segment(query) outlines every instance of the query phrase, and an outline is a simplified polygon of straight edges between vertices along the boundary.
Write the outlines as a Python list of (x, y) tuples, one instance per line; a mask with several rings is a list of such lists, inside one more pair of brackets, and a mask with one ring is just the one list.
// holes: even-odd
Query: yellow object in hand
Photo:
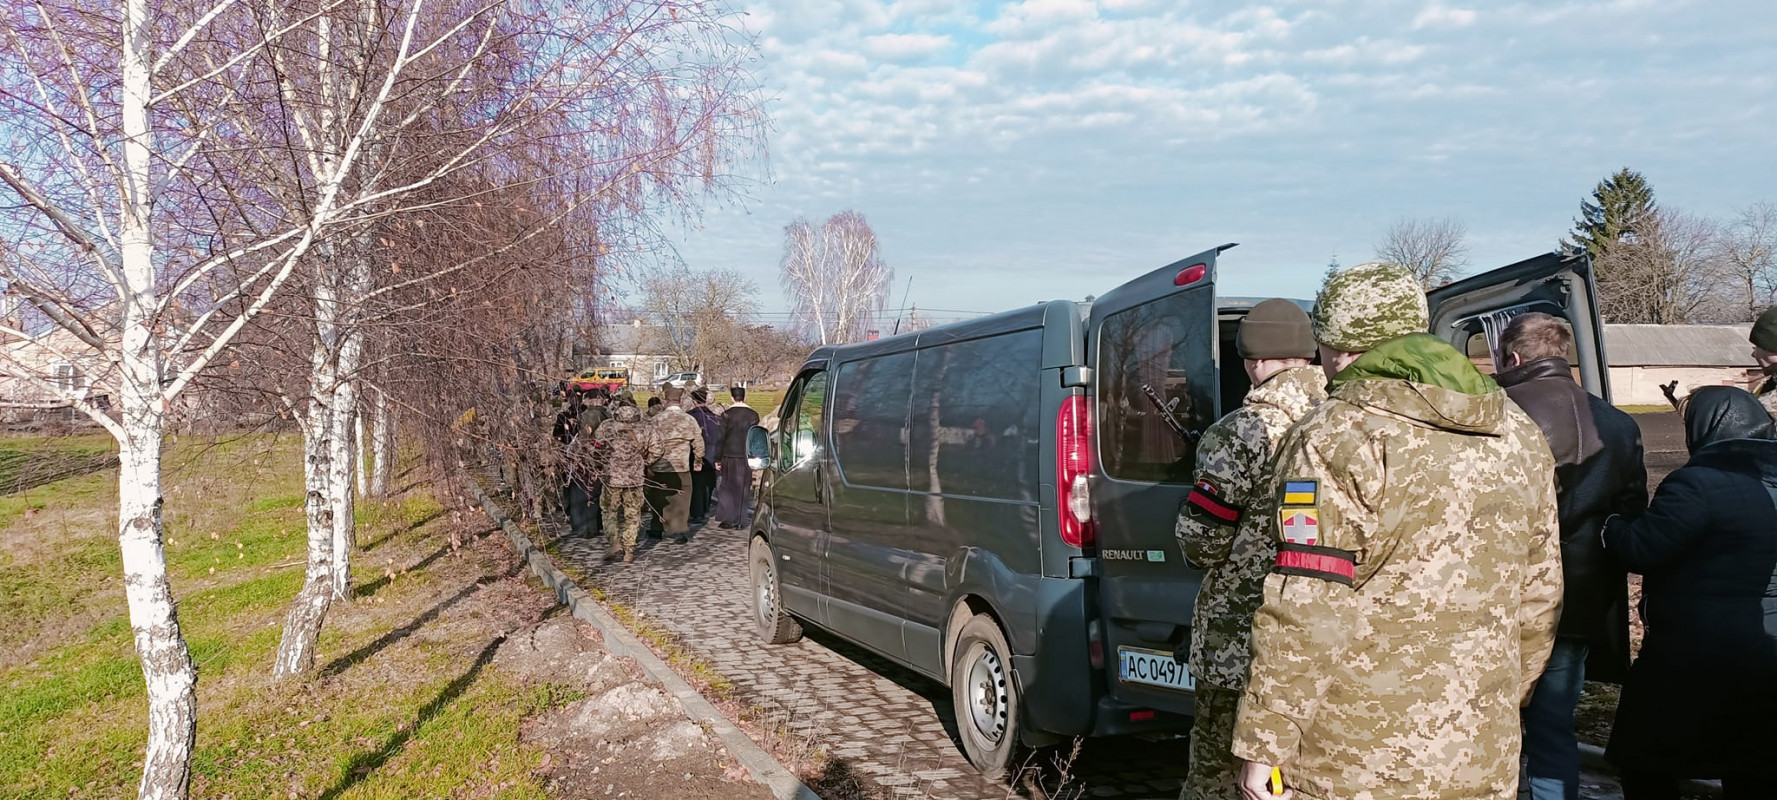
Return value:
[(1271, 771), (1270, 782), (1271, 795), (1280, 796), (1284, 793), (1285, 789), (1280, 767), (1273, 767)]

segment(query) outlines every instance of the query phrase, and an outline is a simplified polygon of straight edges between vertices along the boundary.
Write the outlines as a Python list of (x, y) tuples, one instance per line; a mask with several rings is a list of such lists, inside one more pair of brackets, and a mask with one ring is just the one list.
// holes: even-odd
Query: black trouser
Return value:
[[(1666, 774), (1627, 770), (1622, 772), (1621, 779), (1625, 800), (1680, 800), (1680, 778)], [(1728, 776), (1722, 778), (1722, 800), (1757, 800), (1773, 797), (1772, 789), (1762, 780), (1749, 776)]]
[(599, 504), (599, 487), (584, 488), (578, 481), (570, 481), (566, 491), (569, 521), (572, 536), (596, 536), (602, 533), (602, 519)]
[(703, 460), (702, 469), (692, 474), (692, 495), (690, 501), (689, 518), (694, 522), (707, 519), (714, 504), (714, 494), (717, 482), (717, 473), (712, 462), (707, 458)]

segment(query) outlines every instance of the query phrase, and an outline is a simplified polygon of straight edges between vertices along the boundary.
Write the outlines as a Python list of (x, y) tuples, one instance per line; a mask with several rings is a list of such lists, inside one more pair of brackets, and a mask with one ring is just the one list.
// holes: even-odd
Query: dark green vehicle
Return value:
[[(1077, 736), (1185, 731), (1192, 711), (1193, 676), (1173, 655), (1187, 640), (1200, 573), (1186, 565), (1174, 541), (1174, 517), (1188, 489), (1197, 434), (1241, 400), (1250, 386), (1232, 347), (1235, 325), (1253, 302), (1216, 298), (1216, 266), (1229, 245), (1192, 256), (1130, 281), (1091, 303), (1057, 301), (867, 343), (821, 348), (811, 355), (784, 397), (777, 434), (755, 430), (756, 446), (768, 450), (750, 552), (755, 624), (767, 643), (794, 642), (806, 625), (817, 625), (950, 687), (963, 746), (971, 763), (986, 774), (1004, 773), (1018, 749)], [(1606, 366), (1588, 263), (1550, 253), (1432, 291), (1433, 331), (1482, 360), (1506, 318), (1527, 310), (1547, 311), (1574, 322), (1582, 383), (1606, 398)]]

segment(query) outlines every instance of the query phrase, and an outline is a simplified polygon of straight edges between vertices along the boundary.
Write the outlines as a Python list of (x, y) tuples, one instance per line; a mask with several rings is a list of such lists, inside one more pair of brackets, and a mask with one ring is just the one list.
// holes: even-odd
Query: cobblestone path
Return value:
[(817, 630), (796, 644), (772, 646), (762, 643), (751, 628), (746, 558), (748, 541), (745, 531), (723, 531), (711, 524), (682, 546), (654, 541), (629, 565), (599, 565), (606, 546), (604, 538), (560, 540), (555, 551), (606, 594), (664, 627), (734, 684), (738, 697), (765, 710), (765, 718), (806, 737), (830, 754), (829, 772), (844, 771), (880, 788), (877, 796), (936, 800), (1021, 797), (1176, 798), (1185, 772), (1184, 740), (1154, 742), (1120, 737), (1086, 741), (1063, 786), (1053, 762), (1068, 755), (1051, 749), (1036, 753), (1029, 773), (1013, 785), (985, 781), (969, 767), (956, 742), (948, 688)]
[[(985, 781), (969, 767), (955, 739), (949, 689), (816, 629), (793, 645), (765, 645), (751, 628), (746, 558), (748, 541), (745, 531), (722, 531), (712, 524), (697, 532), (686, 546), (646, 539), (635, 564), (601, 565), (605, 539), (559, 539), (553, 550), (613, 600), (640, 612), (663, 627), (733, 684), (739, 700), (762, 709), (766, 721), (827, 752), (829, 786), (855, 776), (870, 797), (963, 800), (1015, 798), (1176, 798), (1185, 773), (1185, 741), (1154, 741), (1125, 737), (1086, 740), (1064, 772), (1058, 765), (1068, 761), (1066, 748), (1037, 751), (1022, 775), (1010, 783)], [(1612, 800), (1621, 794), (1611, 778), (1589, 774), (1583, 777), (1583, 797)], [(558, 520), (545, 532), (553, 537), (565, 534), (565, 520)]]

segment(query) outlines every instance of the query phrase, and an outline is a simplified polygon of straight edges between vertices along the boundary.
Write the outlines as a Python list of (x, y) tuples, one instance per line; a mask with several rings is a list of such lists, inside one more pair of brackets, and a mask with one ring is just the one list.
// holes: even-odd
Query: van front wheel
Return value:
[(957, 725), (967, 758), (984, 776), (996, 779), (1005, 775), (1020, 747), (1019, 737), (1020, 697), (1011, 673), (1010, 651), (1002, 631), (991, 616), (978, 614), (965, 623), (959, 632), (949, 669)]
[(763, 537), (754, 537), (751, 542), (749, 561), (752, 593), (754, 601), (754, 623), (762, 639), (771, 644), (783, 644), (798, 641), (804, 635), (800, 624), (783, 610), (781, 589), (771, 549)]

